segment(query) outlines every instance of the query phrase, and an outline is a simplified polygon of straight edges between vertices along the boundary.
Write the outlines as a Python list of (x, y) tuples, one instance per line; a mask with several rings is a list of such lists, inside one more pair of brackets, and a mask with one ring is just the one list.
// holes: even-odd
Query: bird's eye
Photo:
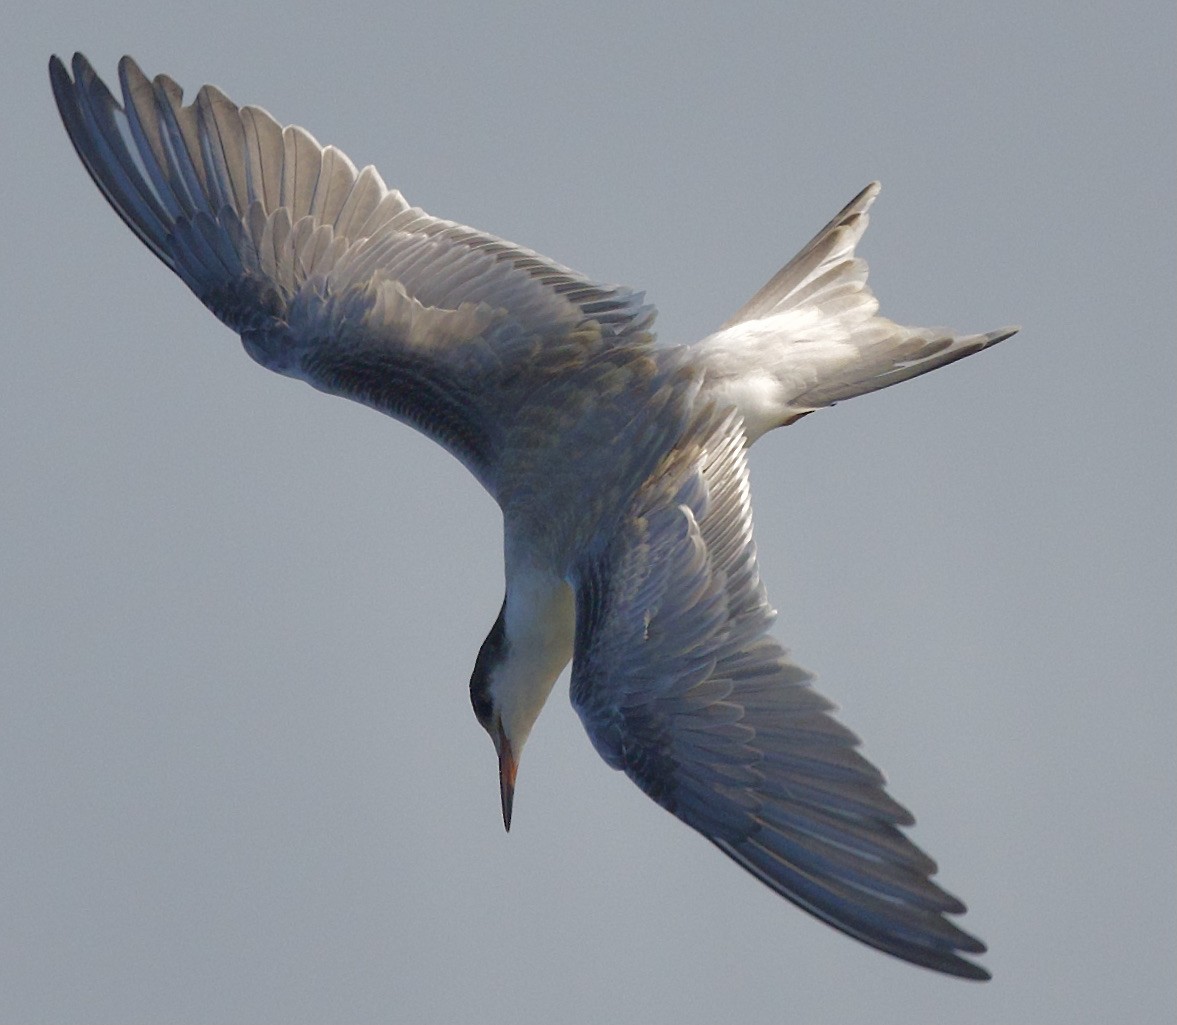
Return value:
[(493, 712), (493, 707), (487, 689), (483, 686), (479, 686), (478, 676), (474, 676), (471, 680), (471, 701), (476, 717), (483, 726), (489, 728)]

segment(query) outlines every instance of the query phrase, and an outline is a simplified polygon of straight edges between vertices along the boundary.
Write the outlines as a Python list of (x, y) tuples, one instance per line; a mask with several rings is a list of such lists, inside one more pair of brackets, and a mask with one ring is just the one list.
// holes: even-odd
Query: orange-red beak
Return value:
[(505, 828), (509, 831), (511, 823), (513, 800), (518, 765), (510, 744), (500, 724), (498, 731), (498, 741), (497, 745), (499, 758), (500, 789), (503, 819)]

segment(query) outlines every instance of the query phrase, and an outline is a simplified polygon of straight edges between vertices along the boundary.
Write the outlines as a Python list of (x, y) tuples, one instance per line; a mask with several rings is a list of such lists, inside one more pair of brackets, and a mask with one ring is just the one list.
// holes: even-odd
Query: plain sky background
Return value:
[[(0, 1020), (36, 1022), (510, 1022), (1165, 1023), (1177, 1017), (1177, 773), (1175, 769), (1175, 281), (1174, 4), (576, 4), (76, 3), (24, 4), (1, 40), (5, 315), (0, 392)], [(76, 161), (50, 99), (46, 58), (83, 49), (109, 82), (124, 51), (194, 91), (207, 80), (342, 148), (426, 209), (523, 243), (597, 278), (647, 288), (663, 338), (686, 341), (714, 329), (871, 178), (885, 183), (862, 249), (887, 315), (974, 332), (1020, 322), (1021, 336), (943, 371), (814, 416), (759, 443), (752, 459), (759, 551), (783, 638), (919, 819), (914, 836), (941, 864), (940, 881), (970, 905), (964, 924), (989, 942), (992, 983), (968, 984), (908, 966), (850, 941), (777, 898), (598, 760), (559, 684), (523, 756), (512, 834), (501, 830), (493, 750), (468, 707), (468, 673), (502, 596), (498, 510), (456, 461), (409, 429), (264, 371), (116, 219)]]

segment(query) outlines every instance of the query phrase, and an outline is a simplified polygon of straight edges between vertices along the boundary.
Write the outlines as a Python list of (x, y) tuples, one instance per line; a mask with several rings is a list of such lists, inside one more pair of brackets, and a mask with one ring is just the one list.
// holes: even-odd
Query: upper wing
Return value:
[(422, 429), (456, 453), (489, 487), (499, 421), (546, 369), (584, 358), (618, 335), (645, 330), (654, 315), (640, 295), (622, 287), (598, 285), (533, 252), (413, 208), (369, 166), (359, 171), (339, 149), (321, 145), (300, 127), (282, 127), (261, 108), (236, 106), (216, 88), (206, 85), (186, 107), (179, 86), (164, 75), (149, 81), (129, 57), (120, 61), (121, 105), (82, 56), (76, 54), (71, 75), (56, 56), (49, 65), (54, 94), (69, 136), (91, 176), (125, 222), (221, 320), (240, 333), (251, 356), (271, 368), (377, 407)]
[(751, 399), (739, 403), (746, 413), (747, 427), (756, 435), (805, 413), (927, 373), (1010, 337), (1018, 328), (1010, 327), (982, 334), (958, 336), (945, 329), (902, 326), (878, 314), (879, 302), (867, 284), (868, 267), (854, 251), (868, 224), (868, 212), (881, 188), (876, 181), (864, 189), (715, 333), (698, 342), (701, 360), (718, 379), (766, 375), (775, 380), (771, 389), (758, 386)]
[(833, 926), (886, 952), (939, 971), (975, 979), (988, 978), (986, 970), (959, 955), (982, 953), (985, 946), (944, 917), (964, 912), (964, 905), (930, 881), (936, 864), (899, 830), (914, 819), (885, 793), (883, 775), (856, 751), (858, 739), (828, 714), (832, 706), (809, 687), (809, 678), (766, 633), (773, 618), (758, 571), (753, 544), (742, 424), (730, 413), (720, 421), (708, 413), (640, 491), (620, 531), (577, 570), (577, 628), (572, 699), (596, 748), (611, 765), (626, 772), (648, 795), (713, 842), (771, 888)]

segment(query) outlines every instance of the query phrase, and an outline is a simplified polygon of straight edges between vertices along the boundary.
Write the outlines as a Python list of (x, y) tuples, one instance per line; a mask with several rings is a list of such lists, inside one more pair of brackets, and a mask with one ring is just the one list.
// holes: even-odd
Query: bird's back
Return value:
[[(628, 508), (632, 497), (657, 469), (708, 402), (701, 389), (703, 377), (688, 347), (662, 348), (647, 335), (614, 338), (598, 348), (582, 364), (546, 377), (516, 410), (504, 438), (495, 480), (508, 537), (515, 535), (562, 576), (597, 537), (607, 537)], [(597, 329), (591, 323), (580, 330), (591, 335)]]

